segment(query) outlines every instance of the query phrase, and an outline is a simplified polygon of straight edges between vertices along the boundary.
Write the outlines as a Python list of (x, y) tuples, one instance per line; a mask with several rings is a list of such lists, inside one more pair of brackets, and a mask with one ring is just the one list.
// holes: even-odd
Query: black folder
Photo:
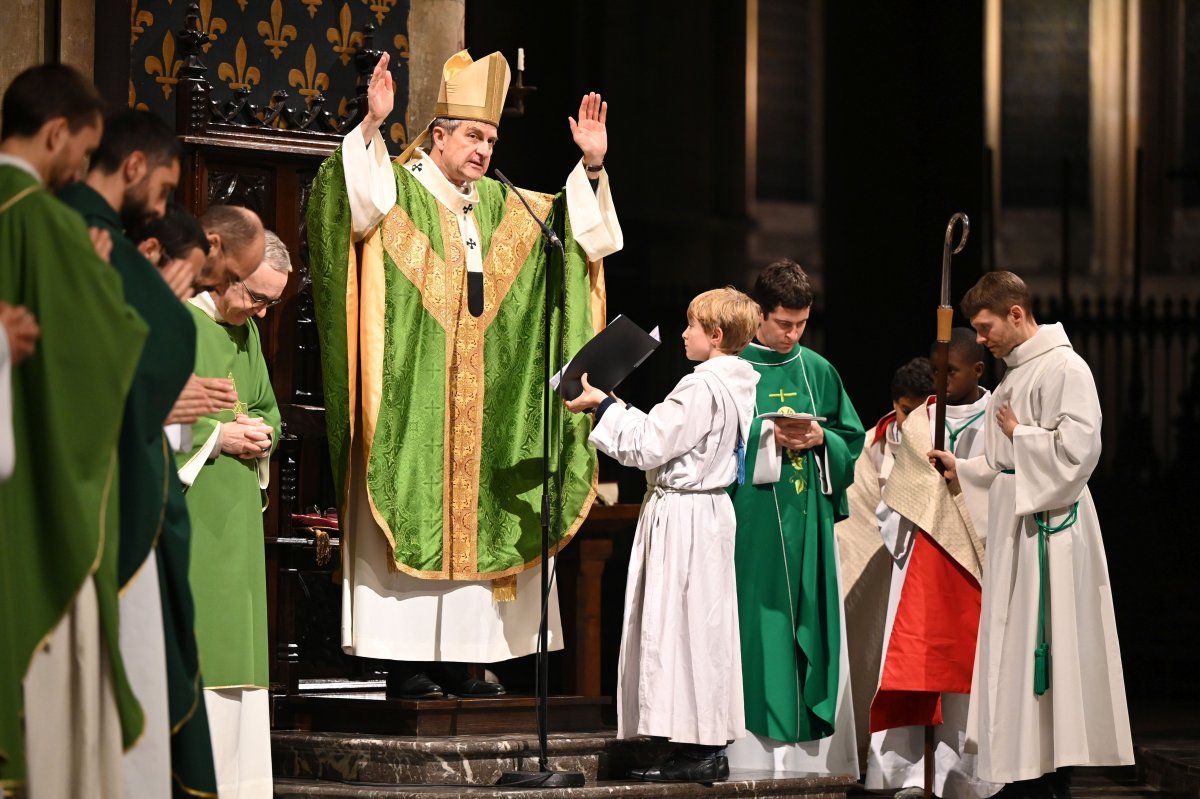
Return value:
[(583, 390), (580, 378), (586, 372), (589, 384), (606, 392), (612, 391), (656, 349), (660, 342), (626, 317), (619, 315), (609, 323), (607, 327), (584, 345), (564, 368), (556, 390), (564, 399), (572, 400), (579, 396)]

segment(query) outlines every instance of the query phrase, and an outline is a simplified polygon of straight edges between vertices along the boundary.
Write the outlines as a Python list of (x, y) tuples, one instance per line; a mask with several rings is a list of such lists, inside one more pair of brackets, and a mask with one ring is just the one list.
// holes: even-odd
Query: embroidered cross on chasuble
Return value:
[[(472, 208), (479, 239), (465, 242), (454, 212), (436, 200), (407, 169), (396, 169), (397, 204), (358, 248), (351, 244), (348, 210), (334, 193), (343, 179), (339, 153), (327, 160), (314, 184), (309, 209), (309, 234), (325, 381), (327, 427), (336, 482), (351, 496), (365, 490), (373, 521), (388, 541), (391, 568), (423, 579), (492, 580), (496, 599), (512, 598), (518, 573), (540, 562), (541, 533), (544, 282), (548, 272), (554, 288), (565, 279), (565, 312), (552, 318), (551, 339), (556, 349), (560, 334), (568, 357), (590, 339), (603, 319), (603, 282), (600, 264), (589, 264), (566, 219), (564, 195), (525, 193), (535, 213), (566, 232), (566, 269), (555, 260), (549, 270), (538, 227), (504, 185), (486, 178), (475, 183), (480, 198)], [(552, 439), (551, 470), (562, 463), (561, 521), (551, 527), (551, 555), (568, 542), (584, 519), (595, 496), (596, 455), (586, 442), (591, 426), (585, 415), (568, 414), (556, 396), (551, 403), (551, 430), (562, 420), (561, 448)], [(483, 310), (477, 317), (468, 310), (467, 247), (477, 245), (483, 261)], [(352, 534), (373, 534), (358, 527)]]

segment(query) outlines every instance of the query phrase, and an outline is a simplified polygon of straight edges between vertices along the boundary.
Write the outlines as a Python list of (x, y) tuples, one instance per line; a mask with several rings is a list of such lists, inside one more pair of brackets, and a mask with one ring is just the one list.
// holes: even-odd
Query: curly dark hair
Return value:
[(814, 294), (806, 273), (798, 263), (789, 259), (782, 259), (769, 264), (757, 277), (751, 295), (761, 308), (764, 316), (780, 307), (796, 310), (803, 310), (810, 307), (814, 301)]
[(927, 397), (935, 392), (935, 378), (933, 364), (928, 358), (920, 357), (911, 360), (896, 371), (891, 382), (891, 395), (893, 402), (905, 397)]

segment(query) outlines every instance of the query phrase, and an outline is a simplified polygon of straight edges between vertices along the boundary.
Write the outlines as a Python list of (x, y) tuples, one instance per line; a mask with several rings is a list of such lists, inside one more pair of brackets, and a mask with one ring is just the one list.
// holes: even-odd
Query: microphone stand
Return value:
[[(554, 301), (551, 280), (554, 250), (558, 251), (565, 275), (565, 250), (561, 239), (531, 208), (521, 193), (498, 168), (494, 173), (517, 197), (541, 230), (546, 259), (543, 337), (543, 490), (541, 508), (541, 612), (537, 658), (537, 725), (539, 744), (538, 770), (512, 771), (503, 773), (496, 784), (511, 787), (550, 788), (577, 787), (585, 784), (583, 772), (557, 771), (549, 769), (547, 754), (548, 719), (548, 612), (550, 585), (549, 563), (549, 544), (551, 521), (550, 488), (550, 430), (551, 390), (549, 386), (551, 375), (551, 330)], [(561, 503), (561, 484), (557, 496)]]

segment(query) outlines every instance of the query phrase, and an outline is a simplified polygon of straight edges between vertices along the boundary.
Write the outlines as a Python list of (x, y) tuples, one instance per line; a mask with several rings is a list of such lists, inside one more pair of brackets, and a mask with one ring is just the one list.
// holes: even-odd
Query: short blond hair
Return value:
[(721, 352), (738, 353), (748, 345), (756, 333), (761, 320), (761, 313), (758, 303), (746, 294), (732, 287), (728, 286), (704, 292), (695, 297), (688, 306), (687, 313), (689, 320), (696, 320), (710, 336), (718, 327), (723, 333)]

